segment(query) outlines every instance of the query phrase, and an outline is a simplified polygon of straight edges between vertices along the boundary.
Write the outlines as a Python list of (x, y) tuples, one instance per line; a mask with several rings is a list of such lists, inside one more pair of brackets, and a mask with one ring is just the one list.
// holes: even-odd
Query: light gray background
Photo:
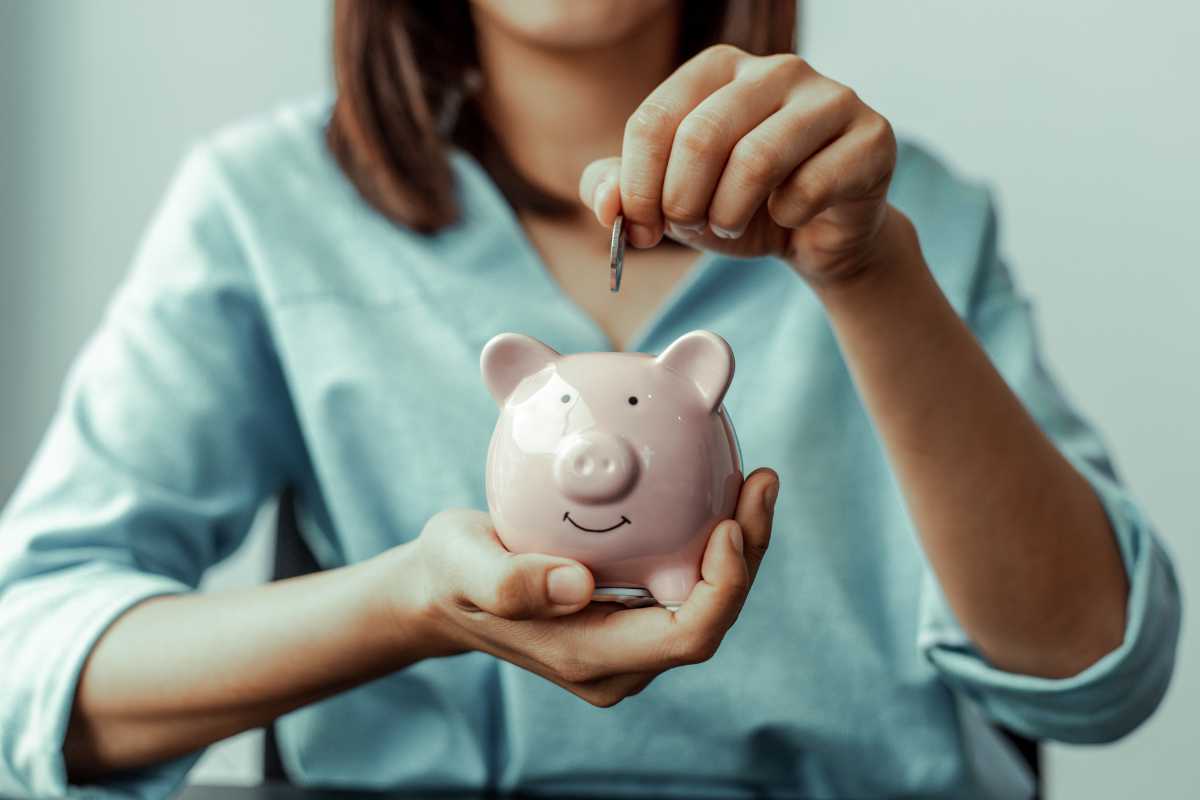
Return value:
[[(1004, 222), (1003, 245), (1037, 303), (1050, 360), (1079, 406), (1105, 431), (1124, 473), (1173, 550), (1186, 591), (1200, 574), (1200, 544), (1193, 504), (1200, 481), (1200, 275), (1196, 188), (1200, 183), (1200, 119), (1195, 98), (1200, 69), (1200, 6), (1161, 0), (1133, 3), (1111, 0), (1016, 0), (989, 4), (934, 0), (912, 3), (821, 1), (806, 5), (805, 51), (817, 68), (855, 88), (905, 132), (915, 133), (963, 172), (989, 180), (998, 189)], [(53, 408), (64, 369), (96, 321), (186, 144), (224, 122), (327, 85), (328, 6), (325, 0), (216, 0), (166, 3), (149, 0), (0, 0), (0, 500), (12, 490)], [(1195, 718), (1200, 709), (1200, 605), (1190, 603), (1176, 678), (1162, 710), (1138, 732), (1112, 747), (1049, 749), (1049, 787), (1054, 798), (1191, 797), (1200, 781)], [(193, 777), (253, 783), (258, 775), (256, 735), (250, 734), (211, 750)], [(262, 526), (246, 548), (208, 579), (214, 587), (250, 582), (266, 574)]]

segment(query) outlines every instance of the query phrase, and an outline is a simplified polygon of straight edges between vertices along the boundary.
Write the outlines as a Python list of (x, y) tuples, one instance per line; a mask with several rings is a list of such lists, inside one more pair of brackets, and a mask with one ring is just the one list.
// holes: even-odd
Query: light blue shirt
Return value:
[[(1029, 305), (997, 253), (996, 215), (986, 188), (961, 180), (916, 146), (903, 145), (890, 199), (913, 219), (937, 281), (1039, 423), (1095, 488), (1110, 518), (1130, 580), (1128, 624), (1123, 645), (1075, 677), (1054, 680), (1004, 672), (982, 658), (953, 617), (925, 560), (892, 474), (818, 302), (794, 272), (778, 260), (704, 256), (630, 347), (654, 353), (693, 328), (716, 330), (733, 345), (739, 368), (726, 399), (748, 467), (775, 466), (783, 479), (772, 546), (743, 613), (712, 661), (665, 673), (640, 695), (603, 711), (514, 666), (477, 653), (423, 663), (285, 716), (278, 725), (282, 758), (294, 781), (332, 786), (469, 787), (662, 796), (1020, 796), (1029, 778), (990, 725), (996, 721), (1033, 738), (1096, 743), (1126, 734), (1156, 708), (1172, 671), (1181, 610), (1170, 559), (1113, 472), (1100, 440), (1065, 400), (1041, 361)], [(0, 522), (0, 795), (61, 795), (67, 792), (61, 748), (77, 679), (88, 651), (113, 618), (147, 596), (193, 591), (203, 571), (239, 546), (259, 505), (286, 485), (297, 487), (306, 535), (324, 566), (357, 562), (415, 537), (432, 514), (448, 507), (486, 507), (482, 467), (497, 411), (478, 374), (479, 350), (498, 331), (529, 333), (563, 352), (610, 349), (602, 330), (556, 286), (489, 177), (465, 155), (454, 156), (464, 217), (430, 238), (399, 229), (363, 203), (322, 145), (327, 103), (297, 105), (215, 136), (189, 154), (104, 321), (72, 368), (51, 429)], [(98, 795), (161, 797), (178, 786), (195, 755), (85, 790)], [(596, 291), (606, 291), (604, 267), (596, 263)]]

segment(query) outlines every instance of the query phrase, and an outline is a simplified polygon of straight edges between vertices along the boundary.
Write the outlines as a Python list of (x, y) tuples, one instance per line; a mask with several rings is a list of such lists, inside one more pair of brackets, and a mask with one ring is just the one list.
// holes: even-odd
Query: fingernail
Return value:
[(714, 235), (723, 239), (734, 239), (738, 238), (742, 235), (743, 231), (737, 231), (725, 228), (712, 224), (710, 227)]
[(736, 525), (730, 525), (729, 534), (730, 542), (734, 549), (739, 555), (743, 554), (744, 548), (743, 537), (740, 526)]
[(547, 591), (550, 601), (559, 605), (576, 605), (589, 597), (590, 588), (587, 575), (581, 567), (575, 566), (562, 566), (551, 569), (547, 576)]
[(697, 235), (699, 231), (694, 229), (682, 226), (680, 224), (668, 221), (665, 225), (667, 234), (678, 240), (685, 240), (693, 238)]
[(779, 482), (775, 481), (764, 491), (764, 503), (765, 509), (768, 514), (773, 514), (773, 513), (779, 490)]
[(630, 243), (639, 248), (647, 248), (653, 246), (656, 242), (656, 238), (653, 230), (647, 226), (638, 223), (634, 223), (630, 225), (628, 233)]
[(592, 209), (594, 213), (599, 213), (601, 202), (605, 195), (615, 187), (615, 183), (610, 179), (605, 179), (595, 188), (592, 199)]

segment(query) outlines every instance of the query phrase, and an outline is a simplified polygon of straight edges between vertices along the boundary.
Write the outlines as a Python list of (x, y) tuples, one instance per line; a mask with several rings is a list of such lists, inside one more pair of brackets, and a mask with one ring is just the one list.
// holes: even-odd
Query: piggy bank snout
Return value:
[(602, 503), (616, 500), (625, 495), (636, 481), (638, 470), (636, 455), (629, 443), (621, 437), (601, 431), (589, 431), (571, 435), (563, 440), (556, 450), (553, 470), (556, 483), (565, 496), (576, 501), (588, 503)]

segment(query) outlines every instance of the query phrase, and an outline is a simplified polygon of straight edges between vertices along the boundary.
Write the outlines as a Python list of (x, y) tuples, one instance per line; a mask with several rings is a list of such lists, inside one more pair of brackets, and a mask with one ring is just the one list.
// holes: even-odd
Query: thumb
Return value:
[(595, 583), (589, 571), (577, 562), (532, 554), (514, 555), (506, 553), (495, 561), (485, 573), (479, 574), (478, 584), (467, 588), (467, 597), (480, 609), (498, 617), (513, 620), (548, 618), (571, 614), (587, 606), (591, 599)]
[(457, 532), (468, 539), (454, 548), (460, 596), (470, 604), (495, 616), (513, 620), (555, 617), (573, 613), (585, 607), (590, 601), (594, 587), (593, 577), (583, 565), (570, 559), (538, 554), (514, 554), (505, 549), (485, 517), (476, 524), (460, 526)]
[(508, 551), (498, 537), (487, 513), (465, 510), (443, 511), (431, 519), (419, 538), (435, 583), (448, 599), (462, 606), (471, 606), (495, 616), (513, 620), (554, 617), (576, 612), (589, 604), (594, 587), (593, 575), (581, 564), (566, 558), (537, 554), (514, 554)]
[(584, 205), (594, 213), (601, 225), (610, 228), (621, 209), (618, 182), (621, 161), (620, 157), (614, 156), (590, 162), (581, 175), (579, 188), (580, 198)]

